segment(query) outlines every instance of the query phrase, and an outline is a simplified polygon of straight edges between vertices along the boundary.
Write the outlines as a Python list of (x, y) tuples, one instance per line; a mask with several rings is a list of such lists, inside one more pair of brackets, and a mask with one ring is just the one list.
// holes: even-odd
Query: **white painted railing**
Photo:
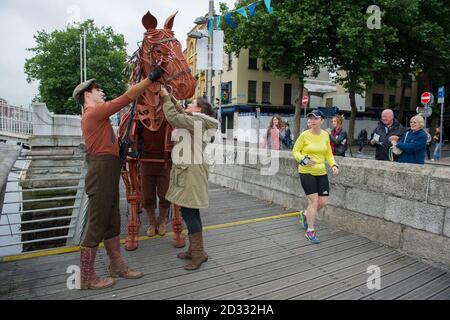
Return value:
[(31, 136), (33, 133), (33, 125), (32, 118), (33, 112), (24, 108), (7, 105), (6, 103), (2, 102), (0, 105), (0, 131), (9, 133), (25, 135), (26, 136)]

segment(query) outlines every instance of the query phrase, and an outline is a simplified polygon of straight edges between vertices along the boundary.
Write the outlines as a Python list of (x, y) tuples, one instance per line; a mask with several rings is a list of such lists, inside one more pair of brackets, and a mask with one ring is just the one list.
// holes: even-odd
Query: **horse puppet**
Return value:
[[(131, 211), (128, 223), (128, 236), (125, 242), (125, 249), (130, 251), (138, 248), (138, 240), (140, 224), (138, 214), (143, 195), (141, 188), (141, 172), (143, 164), (152, 164), (163, 165), (165, 169), (170, 168), (173, 144), (171, 138), (172, 129), (166, 120), (163, 111), (163, 102), (159, 95), (161, 86), (166, 87), (173, 97), (179, 100), (191, 98), (195, 93), (196, 81), (188, 66), (179, 42), (174, 36), (172, 29), (176, 13), (166, 19), (163, 29), (156, 29), (158, 23), (156, 18), (148, 11), (141, 20), (146, 31), (141, 46), (132, 57), (133, 67), (130, 82), (135, 84), (148, 75), (157, 66), (164, 71), (161, 79), (149, 86), (145, 92), (122, 118), (119, 127), (119, 134), (121, 146), (122, 169), (121, 174), (127, 191), (127, 200), (130, 205)], [(172, 211), (173, 247), (185, 247), (185, 238), (182, 233), (183, 225), (179, 207), (172, 204)], [(156, 145), (159, 156), (142, 158), (142, 149), (149, 145), (154, 149)]]

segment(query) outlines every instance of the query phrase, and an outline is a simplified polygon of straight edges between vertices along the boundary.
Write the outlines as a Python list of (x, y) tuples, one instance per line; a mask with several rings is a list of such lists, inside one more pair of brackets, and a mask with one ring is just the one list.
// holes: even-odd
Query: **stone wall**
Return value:
[[(329, 173), (331, 188), (330, 203), (319, 215), (320, 220), (334, 225), (343, 230), (360, 235), (429, 261), (444, 268), (450, 269), (450, 167), (424, 166), (349, 158), (335, 157), (341, 169), (340, 176), (334, 177)], [(297, 210), (306, 207), (307, 202), (298, 176), (297, 165), (290, 152), (280, 152), (279, 170), (276, 175), (261, 175), (262, 164), (249, 165), (249, 157), (254, 151), (236, 149), (240, 152), (245, 152), (246, 164), (214, 164), (210, 170), (210, 182), (232, 188), (241, 192)]]
[(56, 115), (50, 112), (45, 104), (39, 103), (32, 105), (33, 111), (33, 135), (30, 139), (30, 144), (34, 147), (78, 147), (82, 141), (81, 134), (81, 117), (73, 115)]

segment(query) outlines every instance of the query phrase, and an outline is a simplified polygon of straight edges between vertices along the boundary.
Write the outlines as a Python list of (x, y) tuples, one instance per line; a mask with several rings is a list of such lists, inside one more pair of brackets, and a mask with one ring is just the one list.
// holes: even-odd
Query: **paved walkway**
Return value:
[[(66, 284), (69, 274), (65, 273), (69, 265), (79, 265), (79, 252), (0, 264), (0, 299), (43, 299), (47, 300), (62, 299), (128, 299), (132, 300), (153, 299), (225, 299), (263, 300), (284, 299), (434, 299), (450, 300), (450, 273), (432, 266), (365, 238), (341, 231), (330, 225), (319, 223), (318, 232), (322, 241), (321, 245), (312, 245), (307, 241), (299, 224), (297, 214), (288, 214), (294, 211), (222, 187), (210, 185), (211, 208), (202, 211), (205, 228), (205, 241), (210, 260), (197, 271), (191, 272), (183, 270), (184, 262), (175, 257), (180, 250), (172, 248), (170, 236), (157, 237), (141, 242), (138, 251), (123, 253), (130, 265), (146, 274), (143, 278), (136, 280), (118, 280), (114, 287), (98, 291), (88, 291), (68, 290)], [(366, 270), (373, 265), (379, 266), (381, 273), (381, 290), (369, 289), (366, 284), (370, 275)], [(96, 268), (99, 275), (105, 275), (108, 261), (105, 251), (100, 249)]]

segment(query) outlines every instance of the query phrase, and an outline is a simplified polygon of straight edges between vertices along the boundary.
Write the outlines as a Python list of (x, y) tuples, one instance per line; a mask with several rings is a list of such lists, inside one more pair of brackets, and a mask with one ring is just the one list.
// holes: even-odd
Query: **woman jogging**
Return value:
[(321, 127), (324, 122), (324, 116), (322, 112), (318, 110), (313, 110), (308, 116), (308, 121), (310, 124), (310, 129), (303, 132), (295, 143), (293, 150), (293, 156), (299, 163), (299, 170), (301, 183), (308, 200), (308, 205), (307, 209), (300, 212), (300, 220), (306, 230), (305, 236), (311, 243), (318, 244), (320, 243), (315, 230), (315, 222), (317, 213), (327, 205), (330, 191), (328, 178), (325, 165), (325, 161), (332, 169), (334, 177), (339, 174), (339, 169), (333, 156), (328, 132), (321, 129)]

